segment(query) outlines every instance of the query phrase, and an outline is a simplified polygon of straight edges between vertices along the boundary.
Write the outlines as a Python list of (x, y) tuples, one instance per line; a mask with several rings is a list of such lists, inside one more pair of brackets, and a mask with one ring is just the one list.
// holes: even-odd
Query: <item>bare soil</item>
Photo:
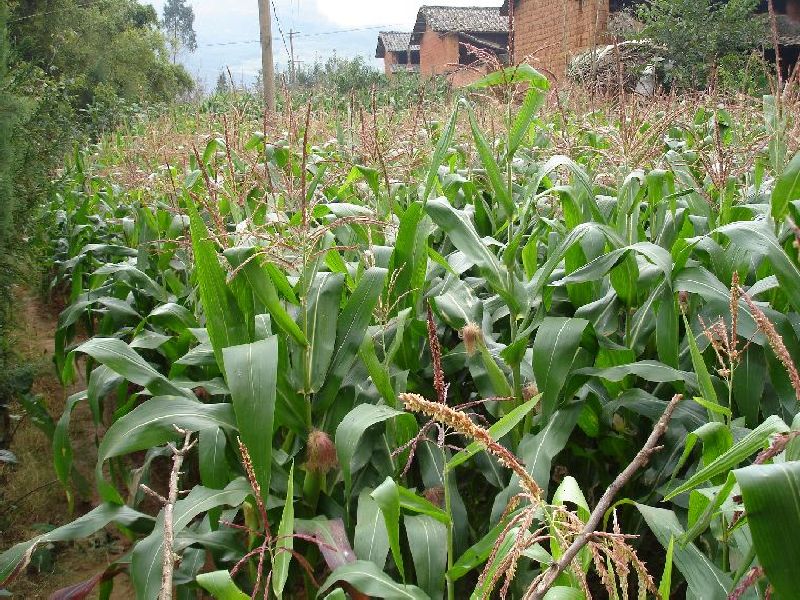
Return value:
[[(74, 514), (70, 515), (65, 494), (53, 470), (51, 445), (45, 434), (34, 425), (19, 405), (12, 406), (11, 413), (21, 419), (10, 447), (20, 461), (16, 466), (0, 465), (0, 551), (52, 528), (65, 524), (97, 505), (97, 497), (92, 497), (94, 464), (96, 459), (95, 428), (86, 403), (79, 403), (72, 415), (70, 427), (74, 461), (77, 469), (89, 482), (89, 497), (76, 497)], [(49, 598), (53, 592), (92, 578), (129, 549), (130, 544), (115, 532), (112, 527), (85, 540), (54, 544), (38, 569), (33, 564), (8, 586), (15, 598), (36, 599)], [(56, 376), (53, 364), (54, 336), (57, 326), (57, 308), (47, 305), (34, 292), (18, 287), (14, 292), (19, 313), (15, 315), (14, 346), (22, 359), (37, 366), (33, 392), (41, 395), (50, 414), (56, 421), (61, 417), (68, 395), (86, 387), (81, 381), (71, 389), (64, 389)], [(135, 597), (127, 575), (121, 574), (115, 578), (112, 598), (121, 600)]]

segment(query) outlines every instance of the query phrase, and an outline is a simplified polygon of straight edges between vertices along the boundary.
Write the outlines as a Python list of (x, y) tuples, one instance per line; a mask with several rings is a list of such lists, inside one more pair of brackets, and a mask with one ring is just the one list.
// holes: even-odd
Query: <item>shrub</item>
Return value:
[(678, 88), (703, 88), (707, 86), (722, 64), (726, 73), (744, 73), (748, 57), (766, 38), (766, 20), (755, 12), (760, 2), (756, 0), (731, 0), (727, 3), (713, 0), (652, 0), (638, 8), (638, 17), (644, 22), (644, 28), (634, 36), (648, 38), (664, 49), (667, 65), (664, 75), (666, 84)]

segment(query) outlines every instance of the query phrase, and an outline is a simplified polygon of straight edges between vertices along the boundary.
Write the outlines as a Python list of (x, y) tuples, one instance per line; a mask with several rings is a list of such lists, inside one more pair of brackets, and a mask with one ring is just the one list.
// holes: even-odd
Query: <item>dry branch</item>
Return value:
[(197, 442), (191, 441), (192, 432), (179, 428), (175, 426), (176, 431), (185, 437), (180, 449), (170, 442), (169, 447), (173, 454), (173, 463), (169, 481), (168, 493), (167, 497), (162, 496), (145, 485), (140, 486), (143, 491), (155, 498), (163, 505), (164, 515), (162, 583), (158, 598), (160, 600), (171, 600), (172, 598), (174, 564), (176, 559), (174, 552), (174, 508), (180, 494), (179, 485), (179, 479), (184, 458)]
[(583, 547), (592, 539), (605, 514), (609, 509), (618, 493), (637, 471), (646, 465), (651, 455), (662, 448), (656, 445), (665, 432), (675, 409), (683, 397), (678, 393), (672, 399), (642, 448), (624, 471), (620, 473), (604, 493), (582, 530), (575, 538), (572, 543), (559, 560), (551, 565), (549, 569), (540, 576), (540, 581), (533, 586), (530, 593), (525, 597), (531, 600), (541, 600), (558, 577), (572, 562)]

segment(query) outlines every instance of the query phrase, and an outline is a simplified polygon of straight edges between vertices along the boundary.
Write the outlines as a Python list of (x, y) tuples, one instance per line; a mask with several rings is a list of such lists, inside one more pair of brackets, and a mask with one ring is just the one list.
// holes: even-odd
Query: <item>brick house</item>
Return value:
[[(777, 14), (777, 22), (779, 49), (782, 69), (784, 76), (788, 76), (793, 69), (797, 69), (800, 64), (800, 0), (775, 0), (774, 7)], [(774, 60), (775, 54), (773, 50), (768, 50), (766, 54), (770, 60)], [(762, 2), (761, 11), (767, 11), (766, 2)], [(771, 32), (767, 34), (771, 38)]]
[(420, 47), (411, 43), (411, 32), (404, 32), (385, 31), (379, 33), (375, 57), (384, 60), (385, 75), (389, 76), (399, 71), (419, 71), (420, 59)]
[[(609, 0), (514, 0), (513, 12), (514, 34), (514, 60), (518, 62), (527, 61), (556, 79), (560, 79), (565, 73), (569, 58), (581, 51), (607, 42), (606, 29), (611, 6)], [(500, 11), (507, 16), (511, 11), (509, 0), (505, 0)]]
[(469, 48), (477, 48), (495, 55), (503, 62), (507, 61), (509, 21), (507, 16), (501, 15), (500, 8), (423, 6), (419, 11), (414, 29), (411, 36), (411, 43), (419, 46), (420, 73), (427, 76), (444, 75), (456, 86), (467, 85), (491, 69), (491, 65), (483, 64), (480, 57), (473, 53)]
[[(587, 49), (615, 41), (608, 31), (609, 18), (623, 9), (635, 6), (643, 0), (513, 0), (514, 53), (513, 60), (518, 63), (527, 60), (557, 80), (563, 77), (571, 57)], [(778, 14), (779, 40), (784, 68), (797, 63), (800, 46), (800, 0), (774, 0), (775, 9)], [(505, 0), (501, 10), (502, 15), (509, 16), (511, 11), (510, 0)], [(762, 0), (759, 12), (767, 12), (767, 1)]]

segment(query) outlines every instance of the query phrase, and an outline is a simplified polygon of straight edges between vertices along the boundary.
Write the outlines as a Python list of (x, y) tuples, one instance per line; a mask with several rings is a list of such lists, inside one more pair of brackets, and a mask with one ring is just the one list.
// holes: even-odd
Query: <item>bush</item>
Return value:
[(744, 74), (748, 63), (748, 56), (767, 38), (765, 18), (755, 13), (760, 2), (756, 0), (731, 0), (727, 3), (713, 0), (652, 0), (639, 7), (638, 15), (645, 27), (634, 37), (647, 38), (663, 48), (666, 61), (664, 81), (669, 86), (681, 89), (694, 89), (707, 87), (723, 63), (727, 78), (723, 81), (736, 83), (739, 74)]

